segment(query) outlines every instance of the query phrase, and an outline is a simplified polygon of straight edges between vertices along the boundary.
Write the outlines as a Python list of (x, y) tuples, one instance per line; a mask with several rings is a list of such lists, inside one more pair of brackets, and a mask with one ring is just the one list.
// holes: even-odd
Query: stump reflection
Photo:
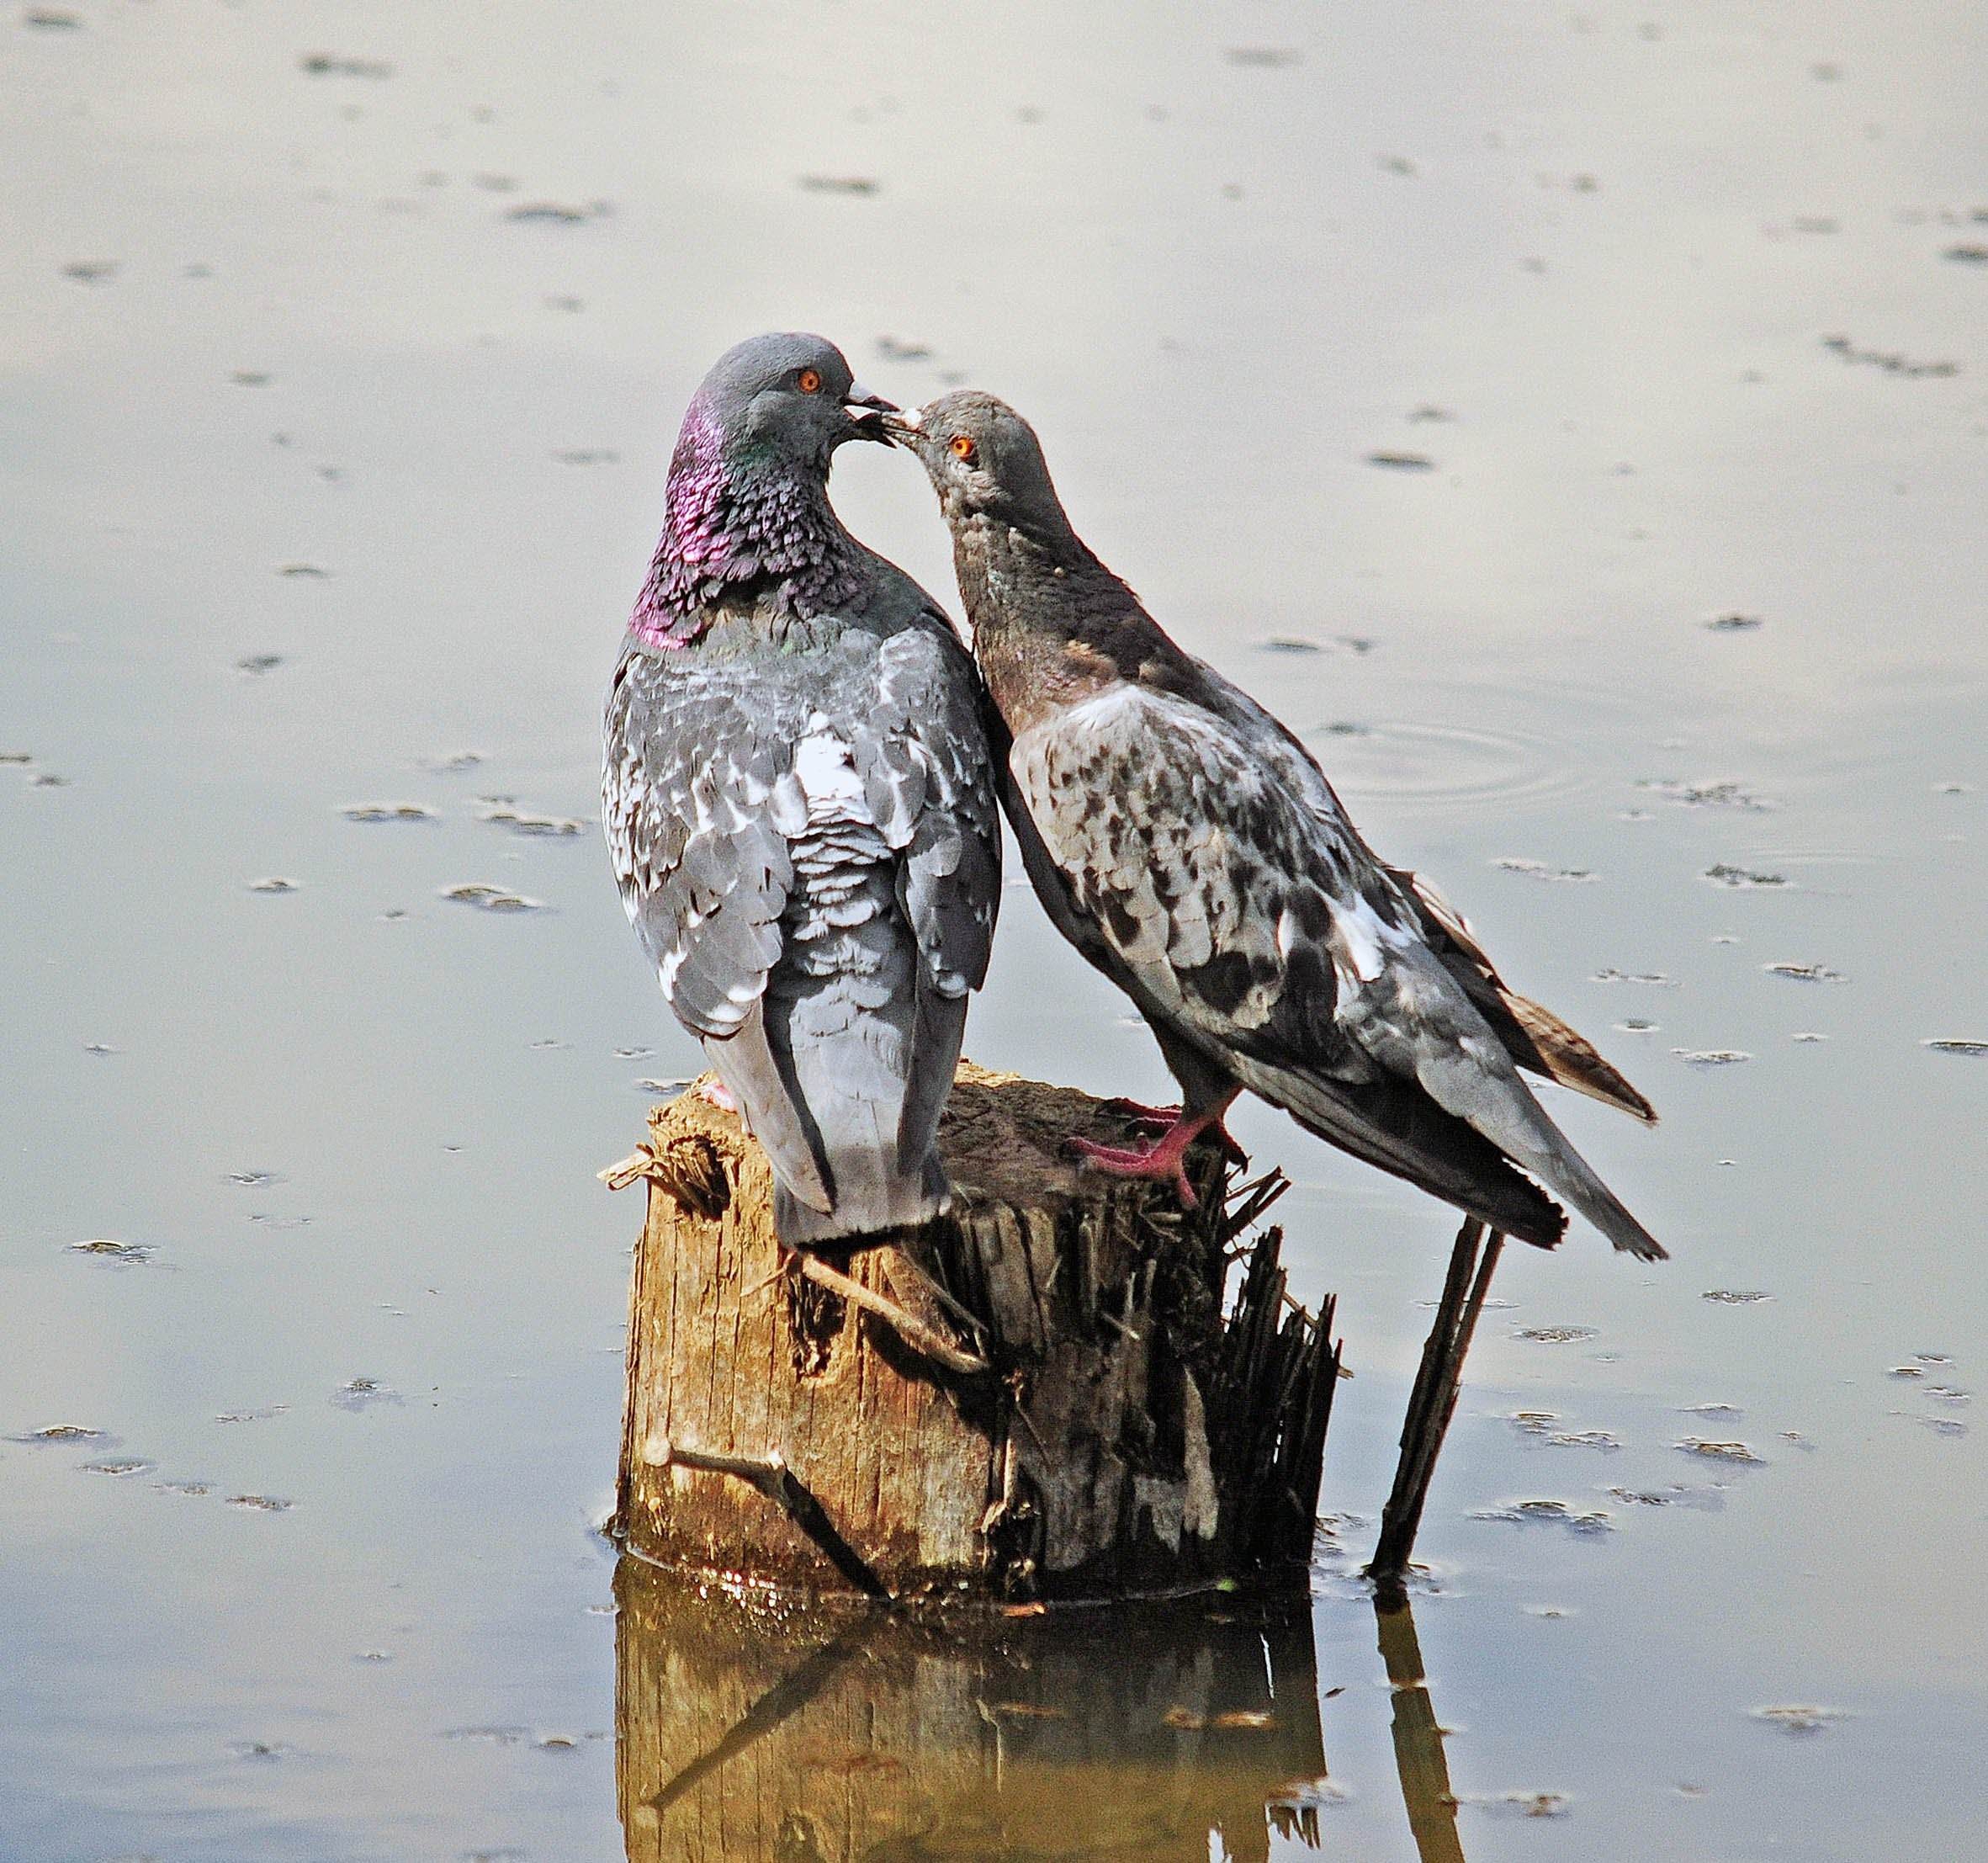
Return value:
[(938, 1625), (883, 1614), (804, 1611), (770, 1621), (631, 1558), (618, 1572), (618, 1796), (629, 1863), (923, 1863), (922, 1860), (1133, 1858), (1204, 1863), (1211, 1853), (1251, 1863), (1269, 1857), (1272, 1833), (1316, 1847), (1325, 1769), (1311, 1625), (1305, 1600), (1274, 1606), (1230, 1598)]

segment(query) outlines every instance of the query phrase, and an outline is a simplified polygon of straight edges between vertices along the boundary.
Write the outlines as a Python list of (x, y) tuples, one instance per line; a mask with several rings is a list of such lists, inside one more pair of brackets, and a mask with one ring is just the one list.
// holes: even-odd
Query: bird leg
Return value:
[[(1105, 1101), (1105, 1109), (1126, 1119), (1144, 1136), (1163, 1135), (1181, 1118), (1183, 1110), (1180, 1105), (1157, 1107), (1121, 1096)], [(1212, 1122), (1211, 1134), (1225, 1153), (1235, 1163), (1247, 1163), (1248, 1154), (1227, 1128), (1224, 1119), (1219, 1117)]]
[(1183, 1208), (1192, 1210), (1199, 1204), (1183, 1166), (1184, 1155), (1192, 1144), (1211, 1127), (1220, 1130), (1222, 1117), (1241, 1090), (1233, 1086), (1210, 1105), (1190, 1113), (1185, 1107), (1175, 1110), (1171, 1124), (1144, 1150), (1109, 1147), (1080, 1138), (1071, 1138), (1068, 1145), (1089, 1168), (1117, 1176), (1149, 1179), (1172, 1184)]

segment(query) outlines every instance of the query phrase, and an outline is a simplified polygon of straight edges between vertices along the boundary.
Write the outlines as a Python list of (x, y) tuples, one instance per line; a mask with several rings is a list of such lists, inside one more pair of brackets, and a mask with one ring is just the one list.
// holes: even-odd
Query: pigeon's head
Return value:
[(887, 438), (914, 454), (925, 466), (949, 524), (957, 526), (979, 515), (990, 515), (1024, 531), (1063, 534), (1068, 526), (1033, 428), (1005, 401), (977, 390), (944, 395), (916, 411), (883, 413), (879, 422)]
[(808, 333), (772, 333), (745, 340), (720, 357), (701, 384), (685, 419), (685, 436), (716, 447), (728, 459), (741, 463), (755, 459), (792, 470), (825, 472), (835, 449), (846, 440), (885, 440), (879, 416), (894, 406), (858, 385), (843, 353), (824, 338)]

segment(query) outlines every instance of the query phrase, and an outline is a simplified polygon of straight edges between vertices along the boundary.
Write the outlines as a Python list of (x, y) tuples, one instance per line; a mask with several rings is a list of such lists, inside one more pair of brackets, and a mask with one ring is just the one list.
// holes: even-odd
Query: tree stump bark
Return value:
[(1285, 1186), (1275, 1173), (1251, 1183), (1212, 1143), (1189, 1154), (1198, 1208), (1183, 1213), (1169, 1188), (1079, 1172), (1063, 1153), (1070, 1135), (1125, 1144), (1127, 1118), (1084, 1094), (962, 1064), (939, 1143), (958, 1196), (948, 1218), (849, 1252), (793, 1255), (776, 1245), (766, 1160), (736, 1120), (694, 1089), (652, 1112), (648, 1144), (603, 1177), (616, 1186), (646, 1178), (649, 1210), (634, 1262), (616, 1532), (629, 1549), (654, 1561), (753, 1583), (912, 1597), (1108, 1598), (1174, 1592), (1308, 1555), (1338, 1356), (1329, 1337), (1331, 1304), (1316, 1319), (1286, 1298), (1276, 1227), (1245, 1233)]
[(617, 1573), (616, 1790), (629, 1863), (879, 1863), (885, 1859), (1141, 1859), (1142, 1863), (1267, 1863), (1275, 1833), (1297, 1846), (1318, 1844), (1320, 1808), (1330, 1801), (1309, 1608), (1306, 1600), (1170, 1603), (1012, 1619), (983, 1614), (965, 1629), (904, 1613), (829, 1611), (818, 1606), (761, 1617), (629, 1558)]

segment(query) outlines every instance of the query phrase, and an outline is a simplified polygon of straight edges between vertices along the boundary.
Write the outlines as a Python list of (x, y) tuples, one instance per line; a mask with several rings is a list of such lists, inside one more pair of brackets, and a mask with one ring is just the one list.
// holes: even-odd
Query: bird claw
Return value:
[[(1161, 1107), (1150, 1105), (1127, 1097), (1116, 1096), (1103, 1101), (1105, 1110), (1125, 1120), (1134, 1133), (1141, 1136), (1162, 1137), (1182, 1119), (1184, 1109), (1180, 1105)], [(1227, 1129), (1224, 1121), (1217, 1119), (1201, 1135), (1211, 1137), (1233, 1163), (1247, 1164), (1248, 1154)]]
[(1164, 1139), (1142, 1151), (1107, 1146), (1079, 1138), (1071, 1138), (1067, 1148), (1079, 1158), (1084, 1167), (1109, 1175), (1171, 1184), (1183, 1208), (1190, 1211), (1198, 1208), (1199, 1200), (1188, 1181), (1181, 1160), (1184, 1147)]

